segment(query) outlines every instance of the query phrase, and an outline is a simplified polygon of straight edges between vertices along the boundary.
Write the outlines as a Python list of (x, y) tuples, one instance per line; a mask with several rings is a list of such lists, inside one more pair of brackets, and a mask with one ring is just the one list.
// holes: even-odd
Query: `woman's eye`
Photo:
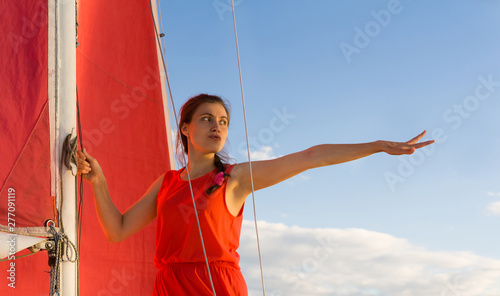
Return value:
[(220, 123), (222, 125), (227, 125), (227, 121), (223, 120), (221, 120)]

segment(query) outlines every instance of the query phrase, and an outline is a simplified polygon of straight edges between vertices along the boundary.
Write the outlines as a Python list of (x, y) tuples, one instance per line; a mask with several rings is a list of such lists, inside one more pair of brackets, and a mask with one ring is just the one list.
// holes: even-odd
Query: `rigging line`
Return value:
[[(164, 33), (164, 29), (162, 20), (161, 7), (161, 1), (159, 0), (157, 0), (158, 6), (159, 17), (160, 23), (160, 28), (162, 33)], [(166, 47), (165, 42), (165, 38), (164, 38), (161, 39), (162, 43), (162, 47), (163, 55), (166, 55), (165, 51)], [(162, 37), (161, 33), (160, 36), (161, 37)], [(164, 37), (164, 35), (162, 36)], [(175, 113), (175, 110), (174, 111)]]
[[(80, 194), (78, 205), (78, 214), (77, 212), (78, 220), (78, 240), (77, 244), (78, 246), (78, 250), (80, 250), (81, 237), (83, 212), (83, 176), (81, 175), (80, 174), (79, 196)], [(80, 110), (80, 106), (78, 92), (78, 88), (76, 88), (76, 92), (77, 114), (77, 119), (78, 135), (81, 149), (83, 150), (83, 140), (81, 123)]]
[[(81, 255), (81, 241), (83, 218), (83, 193), (84, 195), (83, 186), (83, 176), (81, 173), (80, 178), (80, 184), (75, 184), (78, 188), (79, 191), (77, 195), (79, 197), (77, 209), (78, 228), (77, 247), (77, 254)], [(78, 89), (76, 86), (76, 95), (77, 119), (78, 135), (80, 143), (80, 146), (83, 152), (83, 133), (81, 125), (80, 106), (78, 93)], [(77, 295), (80, 295), (80, 274), (81, 273), (77, 272)], [(80, 260), (76, 261), (77, 267), (78, 272), (80, 265)], [(78, 162), (76, 165), (78, 166)]]
[[(183, 158), (188, 179), (189, 186), (196, 219), (200, 237), (202, 247), (208, 274), (212, 290), (214, 296), (216, 296), (216, 294), (212, 278), (209, 264), (201, 228), (196, 205), (194, 197), (194, 191), (193, 191), (191, 178), (188, 166), (187, 165), (186, 157), (183, 153)], [(166, 63), (166, 60), (164, 56), (162, 51), (160, 50), (164, 70), (169, 91), (171, 104), (174, 111), (175, 123), (178, 131), (178, 120), (171, 91)], [(151, 0), (149, 2), (155, 30), (155, 34), (157, 41), (158, 45), (161, 45), (158, 32), (153, 10)]]
[(240, 86), (244, 119), (247, 148), (250, 177), (252, 193), (253, 208), (255, 229), (256, 233), (256, 237), (258, 250), (261, 279), (263, 295), (266, 295), (265, 291), (265, 287), (262, 261), (260, 245), (257, 222), (256, 211), (255, 194), (253, 178), (252, 167), (252, 163), (250, 153), (248, 131), (246, 114), (244, 94), (243, 87), (243, 83), (241, 71), (241, 67), (239, 51), (237, 32), (235, 13), (234, 4), (234, 0), (231, 0), (231, 2), (233, 21), (234, 33), (236, 49), (237, 56)]
[[(174, 113), (175, 121), (176, 126), (177, 124), (177, 120), (175, 108), (173, 100), (173, 97), (170, 84), (168, 72), (168, 67), (167, 62), (165, 56), (166, 56), (166, 52), (165, 38), (160, 39), (162, 42), (160, 46), (160, 51), (162, 59), (163, 66), (165, 74), (165, 77), (169, 94), (168, 95), (170, 99), (171, 103), (172, 112)], [(158, 5), (159, 17), (160, 21), (161, 31), (164, 32), (162, 18), (161, 13), (160, 0), (157, 0)], [(156, 22), (155, 24), (155, 28), (156, 36), (158, 43), (160, 43), (158, 39), (158, 33), (156, 27)], [(153, 20), (154, 22), (154, 17)], [(185, 163), (185, 158), (184, 161)]]

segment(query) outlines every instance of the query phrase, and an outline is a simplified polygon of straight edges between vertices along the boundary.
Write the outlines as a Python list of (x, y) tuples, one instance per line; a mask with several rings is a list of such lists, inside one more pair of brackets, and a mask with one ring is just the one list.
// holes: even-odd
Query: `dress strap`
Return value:
[(230, 164), (232, 165), (228, 165), (226, 168), (225, 173), (229, 175), (236, 164)]

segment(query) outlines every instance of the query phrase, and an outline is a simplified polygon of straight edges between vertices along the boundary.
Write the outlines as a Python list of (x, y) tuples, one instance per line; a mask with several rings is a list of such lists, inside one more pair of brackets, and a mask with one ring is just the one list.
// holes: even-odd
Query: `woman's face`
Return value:
[(189, 148), (205, 154), (212, 153), (217, 153), (223, 149), (228, 133), (228, 117), (225, 109), (220, 103), (202, 103), (197, 109), (193, 115), (190, 123), (184, 123), (182, 129), (183, 134), (187, 136)]

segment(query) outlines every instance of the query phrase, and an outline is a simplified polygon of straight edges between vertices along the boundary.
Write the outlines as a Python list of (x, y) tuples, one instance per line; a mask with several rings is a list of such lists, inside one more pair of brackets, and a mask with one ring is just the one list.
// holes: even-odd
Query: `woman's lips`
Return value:
[(221, 140), (220, 136), (215, 135), (211, 135), (210, 138), (214, 140), (219, 141)]

